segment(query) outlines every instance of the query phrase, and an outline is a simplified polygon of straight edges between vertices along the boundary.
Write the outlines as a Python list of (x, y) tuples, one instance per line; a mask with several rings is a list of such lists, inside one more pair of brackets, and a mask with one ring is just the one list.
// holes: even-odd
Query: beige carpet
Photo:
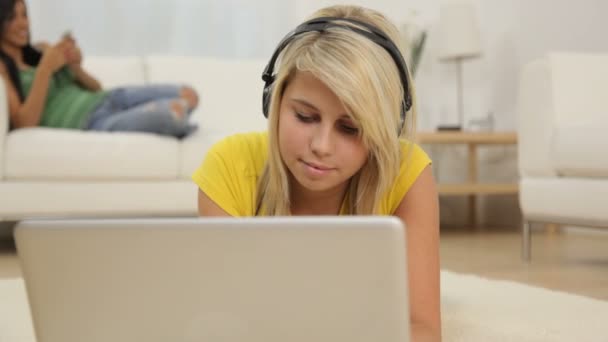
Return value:
[[(528, 286), (512, 282), (489, 280), (474, 276), (463, 275), (442, 271), (442, 308), (444, 341), (488, 342), (515, 341), (519, 342), (564, 341), (608, 341), (608, 302)], [(0, 280), (0, 342), (35, 342), (23, 283), (21, 279)]]

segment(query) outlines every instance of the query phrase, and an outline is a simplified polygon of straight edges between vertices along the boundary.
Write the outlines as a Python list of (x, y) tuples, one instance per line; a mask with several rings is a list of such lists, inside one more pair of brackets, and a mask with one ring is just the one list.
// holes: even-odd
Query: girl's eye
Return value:
[(303, 113), (295, 112), (295, 114), (299, 121), (306, 123), (310, 123), (314, 121), (314, 118), (310, 116), (302, 114)]
[(343, 132), (349, 135), (357, 135), (359, 132), (358, 128), (347, 125), (342, 124), (340, 127)]

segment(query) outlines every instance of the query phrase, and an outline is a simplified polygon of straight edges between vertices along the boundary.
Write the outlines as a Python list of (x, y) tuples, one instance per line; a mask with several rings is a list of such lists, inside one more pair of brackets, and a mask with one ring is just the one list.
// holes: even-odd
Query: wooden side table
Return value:
[(478, 180), (478, 166), (477, 149), (478, 145), (513, 145), (517, 143), (517, 136), (515, 132), (477, 132), (455, 131), (441, 132), (419, 132), (416, 136), (416, 140), (418, 144), (462, 144), (468, 146), (468, 173), (467, 182), (459, 183), (438, 184), (438, 190), (441, 195), (468, 195), (469, 199), (469, 220), (472, 225), (477, 225), (477, 195), (486, 194), (518, 194), (518, 183), (480, 183)]

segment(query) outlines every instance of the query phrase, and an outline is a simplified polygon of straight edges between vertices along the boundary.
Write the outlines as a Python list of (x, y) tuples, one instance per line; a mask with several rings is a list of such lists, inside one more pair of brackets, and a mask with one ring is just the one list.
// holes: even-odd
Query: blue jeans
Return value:
[[(193, 108), (189, 108), (187, 102), (179, 97), (182, 86), (172, 85), (148, 85), (146, 86), (122, 87), (110, 91), (106, 97), (90, 115), (87, 123), (84, 128), (88, 130), (101, 131), (146, 132), (182, 138), (196, 130), (196, 126), (189, 123), (188, 120)], [(171, 106), (176, 101), (181, 102), (185, 113), (177, 113)]]

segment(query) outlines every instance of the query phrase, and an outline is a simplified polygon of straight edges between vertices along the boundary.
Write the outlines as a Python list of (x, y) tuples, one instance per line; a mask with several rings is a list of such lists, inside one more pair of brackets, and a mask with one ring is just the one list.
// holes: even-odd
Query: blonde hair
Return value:
[[(276, 64), (278, 72), (274, 81), (269, 109), (269, 157), (258, 183), (258, 192), (256, 202), (256, 214), (281, 216), (290, 215), (290, 192), (288, 172), (280, 156), (278, 134), (280, 102), (285, 87), (297, 71), (309, 72), (331, 89), (341, 101), (358, 127), (363, 143), (369, 151), (367, 162), (352, 178), (348, 187), (346, 214), (355, 215), (376, 215), (382, 197), (389, 191), (399, 172), (402, 156), (399, 139), (407, 137), (413, 132), (416, 101), (410, 79), (410, 89), (405, 90), (412, 94), (413, 106), (407, 114), (408, 121), (401, 126), (401, 114), (404, 92), (395, 61), (384, 48), (361, 34), (344, 27), (331, 27), (322, 32), (306, 32), (295, 38), (283, 51)], [(399, 33), (396, 27), (381, 14), (373, 10), (355, 6), (333, 6), (319, 10), (309, 18), (330, 17), (354, 19), (371, 25), (384, 32), (404, 54)], [(344, 21), (344, 25), (356, 25)]]

